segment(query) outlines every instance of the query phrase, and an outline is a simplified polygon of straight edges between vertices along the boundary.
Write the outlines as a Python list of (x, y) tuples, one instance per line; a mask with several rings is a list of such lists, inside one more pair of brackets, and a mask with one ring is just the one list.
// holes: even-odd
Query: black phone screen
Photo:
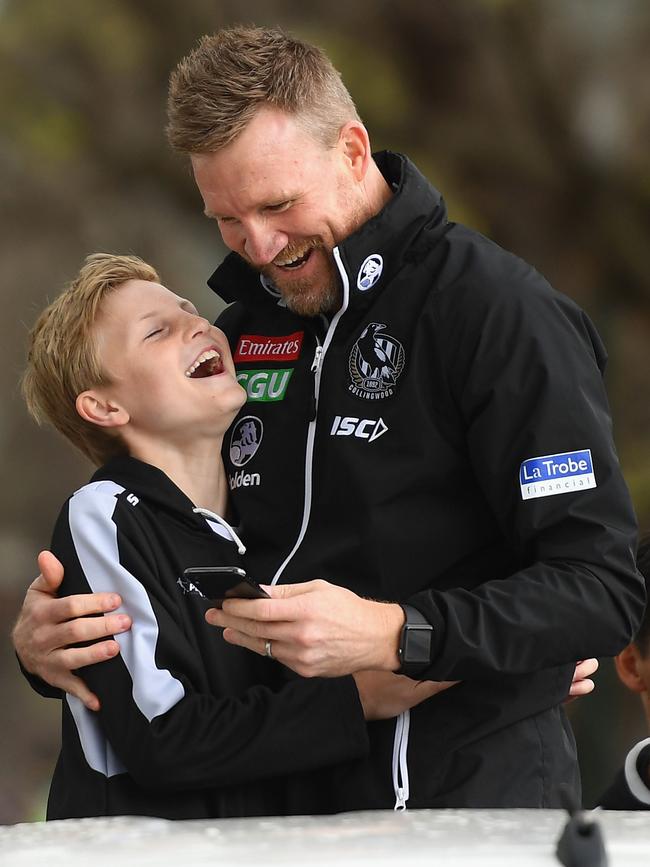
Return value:
[(184, 570), (183, 576), (186, 581), (191, 582), (208, 599), (214, 603), (214, 607), (221, 608), (223, 600), (229, 598), (269, 598), (268, 594), (241, 568), (232, 566), (233, 567), (192, 567)]

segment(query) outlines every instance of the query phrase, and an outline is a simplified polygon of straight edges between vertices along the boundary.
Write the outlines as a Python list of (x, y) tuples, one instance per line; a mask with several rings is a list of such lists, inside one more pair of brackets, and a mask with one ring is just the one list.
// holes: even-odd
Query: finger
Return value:
[(57, 652), (53, 659), (60, 666), (70, 672), (96, 663), (100, 663), (114, 657), (119, 654), (120, 647), (117, 641), (113, 640), (102, 641), (82, 648), (65, 648)]
[(257, 638), (253, 638), (246, 634), (231, 628), (225, 628), (223, 635), (224, 640), (233, 645), (245, 648), (263, 656), (266, 655), (266, 639)]
[(72, 595), (56, 600), (56, 607), (57, 621), (60, 622), (90, 615), (101, 614), (113, 611), (122, 604), (120, 596), (114, 593), (93, 593)]
[(569, 692), (569, 696), (573, 698), (586, 695), (592, 692), (595, 688), (595, 684), (593, 680), (588, 679), (584, 679), (579, 681), (574, 681), (571, 685)]
[[(303, 619), (307, 616), (307, 610), (303, 601), (296, 598), (278, 598), (269, 599), (230, 599), (224, 600), (221, 611), (223, 612), (222, 620), (226, 615), (230, 618), (238, 618), (242, 621), (258, 621), (264, 623), (268, 623), (280, 621), (293, 621)], [(215, 624), (220, 625), (229, 625), (224, 621), (219, 623), (220, 618), (215, 617)], [(305, 597), (305, 593), (296, 595)]]
[[(223, 609), (209, 609), (206, 613), (206, 619), (211, 625), (223, 628), (230, 628), (247, 634), (254, 637), (263, 635), (270, 627), (269, 621), (254, 619), (250, 616), (238, 616), (237, 611), (233, 611), (231, 606), (229, 605), (227, 610)], [(245, 607), (245, 614), (250, 615), (253, 613), (250, 609)]]
[[(226, 641), (230, 644), (245, 648), (262, 656), (267, 656), (266, 647), (266, 641), (269, 639), (254, 638), (229, 628), (224, 631), (223, 636)], [(284, 654), (285, 646), (278, 640), (271, 640), (271, 658), (280, 661), (284, 660)]]
[(57, 636), (56, 647), (61, 647), (82, 642), (95, 641), (113, 635), (128, 631), (131, 625), (131, 619), (127, 615), (119, 614), (97, 617), (77, 618), (61, 624), (57, 627)]
[(77, 697), (90, 711), (98, 711), (100, 708), (100, 702), (97, 696), (91, 691), (88, 688), (82, 679), (75, 675), (69, 674), (57, 686), (66, 692)]
[(590, 677), (592, 675), (599, 669), (599, 663), (597, 659), (593, 658), (581, 661), (577, 664), (574, 675), (574, 680), (579, 680)]
[(50, 592), (55, 593), (59, 588), (63, 579), (64, 573), (63, 567), (59, 560), (48, 550), (40, 551), (37, 559), (39, 568), (41, 572), (40, 576)]
[(317, 579), (311, 581), (293, 584), (262, 585), (265, 590), (275, 599), (286, 599), (302, 595), (306, 593), (311, 592), (318, 588), (323, 582)]

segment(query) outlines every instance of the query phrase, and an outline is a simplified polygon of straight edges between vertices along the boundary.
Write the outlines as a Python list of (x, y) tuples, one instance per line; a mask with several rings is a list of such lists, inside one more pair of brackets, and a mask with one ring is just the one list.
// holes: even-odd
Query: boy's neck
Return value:
[(209, 510), (225, 518), (228, 502), (228, 487), (227, 478), (221, 455), (222, 437), (214, 439), (204, 440), (180, 447), (175, 445), (131, 445), (129, 450), (131, 455), (162, 470), (179, 489), (198, 507)]

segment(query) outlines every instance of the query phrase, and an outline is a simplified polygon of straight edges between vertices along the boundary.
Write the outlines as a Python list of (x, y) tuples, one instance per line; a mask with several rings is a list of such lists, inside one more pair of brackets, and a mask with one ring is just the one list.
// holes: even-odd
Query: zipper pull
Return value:
[(317, 414), (316, 383), (316, 377), (319, 371), (323, 352), (323, 348), (317, 337), (317, 343), (313, 360), (310, 369), (314, 376), (313, 389), (311, 403), (311, 410), (310, 421), (316, 420)]
[(317, 373), (320, 367), (321, 360), (323, 352), (323, 347), (318, 342), (316, 347), (313, 361), (311, 367), (311, 372), (315, 374)]

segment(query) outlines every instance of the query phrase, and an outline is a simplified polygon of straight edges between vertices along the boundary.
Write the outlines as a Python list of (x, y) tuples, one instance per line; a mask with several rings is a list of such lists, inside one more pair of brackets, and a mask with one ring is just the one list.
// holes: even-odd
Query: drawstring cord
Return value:
[(209, 510), (196, 507), (198, 508), (193, 508), (193, 512), (201, 515), (206, 518), (214, 521), (224, 528), (238, 547), (238, 552), (241, 556), (246, 553), (246, 548), (234, 529), (219, 515)]

